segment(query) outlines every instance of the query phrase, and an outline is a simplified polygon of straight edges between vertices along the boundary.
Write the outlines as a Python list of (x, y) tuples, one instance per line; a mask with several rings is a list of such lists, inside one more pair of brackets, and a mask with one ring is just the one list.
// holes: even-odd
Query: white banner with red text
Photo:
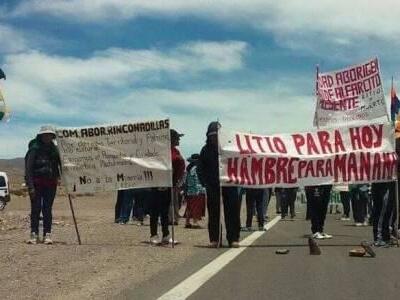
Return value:
[(267, 187), (287, 187), (306, 186), (310, 185), (364, 183), (390, 181), (397, 179), (397, 157), (394, 146), (394, 132), (390, 124), (372, 124), (356, 126), (288, 134), (279, 134), (267, 136), (247, 133), (231, 132), (226, 131), (222, 128), (219, 134), (220, 150), (219, 148), (220, 180), (222, 186)]
[(160, 187), (170, 187), (172, 183), (171, 151), (170, 142), (169, 119), (139, 122), (130, 122), (122, 124), (69, 128), (57, 128), (56, 138), (61, 157), (64, 183), (69, 193), (89, 193), (109, 191), (131, 188)]
[(349, 67), (341, 70), (325, 73), (317, 73), (317, 80), (316, 87), (317, 101), (314, 125), (318, 127), (331, 127), (347, 125), (364, 122), (383, 117), (388, 116), (384, 95), (378, 60), (379, 59), (375, 58), (367, 62)]

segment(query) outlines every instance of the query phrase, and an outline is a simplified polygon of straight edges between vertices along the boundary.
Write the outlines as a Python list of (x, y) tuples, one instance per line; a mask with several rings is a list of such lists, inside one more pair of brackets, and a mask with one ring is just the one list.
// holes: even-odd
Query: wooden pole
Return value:
[(81, 240), (77, 224), (76, 220), (73, 206), (71, 196), (69, 193), (68, 195), (70, 207), (71, 210), (74, 223), (75, 229), (76, 232), (79, 245), (81, 245)]
[(222, 194), (222, 187), (220, 182), (219, 191), (220, 196), (219, 205), (219, 234), (217, 248), (220, 248), (222, 245), (222, 212), (223, 208), (222, 201), (223, 203), (222, 199), (223, 195)]
[(317, 100), (316, 98), (315, 114), (314, 112), (315, 124), (314, 124), (319, 130), (319, 122), (318, 118), (319, 118), (318, 114), (319, 100), (319, 85), (318, 87), (319, 81), (318, 83), (319, 77), (319, 65), (316, 65), (316, 83), (315, 90)]
[(172, 244), (172, 248), (174, 248), (175, 240), (174, 226), (175, 220), (175, 211), (174, 198), (175, 194), (173, 184), (171, 188), (170, 187), (171, 201), (171, 210), (172, 226), (171, 230)]
[[(392, 215), (396, 216), (396, 219), (394, 223), (395, 229), (396, 230), (395, 233), (397, 247), (399, 247), (399, 228), (398, 230), (399, 224), (399, 190), (398, 178), (395, 182), (395, 213)], [(392, 99), (392, 95), (394, 87), (394, 80), (392, 75), (391, 86), (391, 90), (390, 95)], [(395, 118), (393, 121), (394, 128), (395, 130), (395, 138), (396, 136), (396, 122), (397, 116), (395, 116)], [(395, 148), (396, 146), (396, 137), (395, 139)], [(393, 99), (389, 100), (392, 101), (392, 100)]]
[[(219, 192), (220, 195), (219, 200), (219, 235), (218, 239), (217, 248), (220, 248), (222, 245), (222, 236), (223, 232), (222, 223), (223, 200), (222, 185), (221, 185), (219, 169), (220, 157), (220, 146), (219, 129), (219, 125), (218, 126), (217, 124), (217, 137), (218, 157), (218, 164)], [(217, 121), (218, 123), (219, 124), (219, 119), (217, 119)]]

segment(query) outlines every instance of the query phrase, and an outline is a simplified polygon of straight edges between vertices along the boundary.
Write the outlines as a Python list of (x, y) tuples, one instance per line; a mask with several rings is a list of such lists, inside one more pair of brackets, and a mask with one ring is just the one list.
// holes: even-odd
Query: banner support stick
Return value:
[(174, 188), (172, 185), (170, 190), (171, 202), (171, 206), (170, 204), (171, 212), (172, 225), (171, 230), (172, 244), (172, 248), (174, 248), (175, 240), (174, 224), (175, 222), (175, 213), (174, 196)]
[(70, 207), (71, 210), (74, 223), (75, 230), (76, 232), (79, 245), (81, 245), (81, 240), (80, 235), (77, 224), (75, 216), (75, 214), (72, 202), (71, 196), (69, 193), (68, 195)]
[(223, 203), (222, 199), (223, 195), (222, 194), (222, 187), (220, 182), (219, 187), (219, 195), (220, 193), (219, 202), (219, 228), (218, 243), (218, 247), (216, 248), (221, 248), (222, 246), (222, 212), (223, 208), (222, 201)]
[[(220, 129), (218, 125), (217, 129), (217, 137), (218, 157), (218, 171), (219, 191), (219, 221), (218, 219), (219, 225), (219, 232), (218, 239), (217, 248), (221, 248), (222, 244), (222, 218), (223, 204), (223, 200), (222, 187), (220, 177), (220, 149), (221, 145), (220, 144), (220, 139), (219, 137)], [(217, 119), (218, 124), (219, 124), (219, 119)]]
[(396, 242), (397, 247), (399, 247), (399, 193), (398, 189), (399, 187), (398, 180), (396, 180), (395, 183), (395, 211), (393, 214), (393, 216), (395, 216), (394, 228), (395, 232)]

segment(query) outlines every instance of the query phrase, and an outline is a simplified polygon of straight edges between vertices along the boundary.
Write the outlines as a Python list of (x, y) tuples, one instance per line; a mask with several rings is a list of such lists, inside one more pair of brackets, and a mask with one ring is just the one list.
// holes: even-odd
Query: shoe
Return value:
[(162, 238), (161, 243), (164, 244), (169, 244), (170, 242), (170, 236), (168, 235), (163, 237)]
[(330, 239), (334, 236), (324, 233), (323, 231), (321, 234), (323, 237), (323, 239)]
[(263, 226), (259, 226), (258, 229), (258, 231), (267, 231), (267, 229)]
[(137, 222), (135, 225), (138, 226), (143, 226), (144, 224), (144, 222), (142, 221)]
[(312, 237), (314, 239), (322, 239), (320, 240), (324, 239), (324, 237), (320, 232), (317, 232), (313, 234)]
[(43, 240), (43, 243), (49, 245), (53, 244), (53, 242), (51, 238), (51, 233), (46, 233)]
[(363, 223), (359, 222), (357, 222), (354, 224), (356, 227), (360, 227), (363, 226)]
[(369, 226), (369, 225), (368, 221), (364, 221), (362, 224), (362, 226)]
[(214, 241), (213, 241), (209, 243), (208, 247), (211, 248), (217, 248), (218, 246), (218, 242)]
[(372, 257), (376, 257), (376, 253), (373, 250), (371, 246), (367, 241), (363, 241), (362, 243), (361, 241), (361, 246), (363, 247), (366, 252), (367, 253)]
[(239, 242), (235, 241), (234, 241), (229, 244), (230, 248), (239, 248), (240, 247)]
[(376, 247), (387, 248), (389, 247), (389, 244), (382, 240), (379, 240), (375, 241), (373, 245)]
[(342, 221), (349, 221), (350, 219), (350, 218), (346, 216), (343, 216), (339, 219)]
[(201, 225), (195, 224), (194, 226), (193, 224), (191, 228), (194, 229), (202, 229)]
[(158, 245), (160, 243), (158, 235), (154, 235), (150, 237), (150, 244), (153, 245)]
[(241, 227), (241, 229), (240, 230), (244, 232), (249, 232), (253, 231), (252, 227)]
[(185, 228), (193, 228), (192, 224), (188, 223), (189, 224), (185, 224)]
[(32, 232), (29, 239), (26, 241), (28, 245), (29, 244), (37, 244), (39, 242), (39, 238), (37, 234)]

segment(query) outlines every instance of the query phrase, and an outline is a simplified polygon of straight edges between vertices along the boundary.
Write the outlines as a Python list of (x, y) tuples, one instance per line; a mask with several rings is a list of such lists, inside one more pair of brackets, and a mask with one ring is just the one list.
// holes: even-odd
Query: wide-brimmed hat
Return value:
[(200, 156), (199, 154), (192, 154), (187, 160), (189, 163), (194, 162), (198, 160), (199, 160)]
[(173, 138), (179, 138), (184, 136), (184, 134), (179, 133), (174, 129), (170, 129), (171, 140)]
[(54, 137), (56, 136), (55, 130), (53, 126), (51, 125), (42, 125), (40, 129), (38, 134), (37, 135), (47, 134), (51, 134), (55, 136)]

